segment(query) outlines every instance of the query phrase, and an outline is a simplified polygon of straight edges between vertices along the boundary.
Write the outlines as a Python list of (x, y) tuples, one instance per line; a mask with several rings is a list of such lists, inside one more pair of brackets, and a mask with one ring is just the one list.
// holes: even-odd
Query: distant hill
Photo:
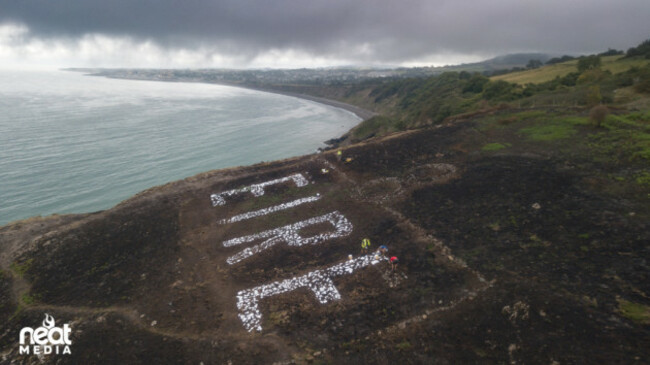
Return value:
[(538, 60), (544, 63), (555, 56), (542, 53), (517, 53), (515, 54), (511, 54), (503, 55), (488, 59), (480, 62), (449, 66), (437, 67), (433, 69), (440, 73), (450, 71), (458, 71), (481, 72), (510, 69), (517, 67), (525, 68), (530, 60)]
[(484, 64), (495, 67), (496, 66), (524, 66), (531, 60), (539, 60), (544, 63), (551, 59), (554, 56), (552, 55), (541, 53), (519, 53), (515, 54), (511, 54), (499, 56), (487, 60), (482, 62)]

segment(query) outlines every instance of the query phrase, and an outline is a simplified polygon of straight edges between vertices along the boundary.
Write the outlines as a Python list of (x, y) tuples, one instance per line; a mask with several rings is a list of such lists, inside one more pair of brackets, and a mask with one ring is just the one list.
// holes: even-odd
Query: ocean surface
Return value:
[(210, 170), (274, 160), (314, 152), (327, 139), (339, 136), (361, 121), (356, 115), (344, 110), (292, 97), (224, 86), (193, 83), (175, 83), (110, 79), (63, 71), (38, 72), (28, 71), (0, 71), (0, 225), (16, 220), (38, 215), (90, 212), (109, 208), (142, 190)]

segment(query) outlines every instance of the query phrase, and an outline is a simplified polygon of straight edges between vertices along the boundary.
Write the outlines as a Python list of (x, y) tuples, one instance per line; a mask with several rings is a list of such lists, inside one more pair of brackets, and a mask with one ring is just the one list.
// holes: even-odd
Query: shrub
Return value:
[(531, 69), (535, 69), (541, 67), (543, 64), (540, 60), (536, 59), (531, 59), (526, 66), (526, 68)]
[(576, 83), (579, 84), (583, 84), (587, 83), (598, 82), (604, 80), (608, 75), (607, 71), (603, 71), (598, 68), (590, 69), (584, 72), (577, 78)]
[(495, 81), (490, 81), (484, 85), (483, 95), (485, 99), (489, 100), (498, 99), (502, 100), (506, 100), (510, 99), (513, 91), (514, 91), (515, 85), (502, 80)]
[(462, 70), (459, 74), (459, 79), (464, 80), (470, 79), (472, 75), (470, 72)]
[(650, 58), (650, 39), (648, 39), (643, 42), (636, 47), (629, 48), (626, 54), (626, 57), (645, 56), (646, 58)]
[(577, 72), (573, 72), (566, 75), (560, 79), (560, 83), (565, 86), (575, 86), (579, 77), (580, 77), (580, 73)]
[(598, 85), (594, 85), (590, 87), (589, 88), (586, 97), (586, 102), (588, 106), (593, 106), (599, 104), (602, 100), (602, 96), (600, 90), (600, 86)]
[(563, 55), (565, 56), (552, 58), (545, 63), (548, 65), (566, 62), (572, 60), (576, 58), (568, 55)]
[(606, 106), (602, 105), (597, 105), (592, 108), (589, 113), (589, 118), (592, 123), (595, 127), (600, 127), (602, 123), (605, 119), (609, 113), (609, 109)]
[(488, 78), (480, 74), (476, 73), (470, 77), (467, 82), (462, 91), (465, 92), (480, 93), (483, 89), (485, 85), (489, 80)]
[(598, 68), (601, 66), (601, 58), (598, 56), (594, 55), (590, 55), (590, 56), (583, 57), (579, 59), (577, 64), (577, 68), (579, 72), (583, 72), (591, 69)]
[(601, 52), (603, 53), (598, 54), (598, 56), (610, 56), (623, 55), (625, 52), (610, 48), (605, 52)]
[(640, 69), (636, 76), (637, 76), (637, 81), (634, 87), (635, 91), (642, 93), (650, 93), (650, 66), (647, 66), (642, 69)]

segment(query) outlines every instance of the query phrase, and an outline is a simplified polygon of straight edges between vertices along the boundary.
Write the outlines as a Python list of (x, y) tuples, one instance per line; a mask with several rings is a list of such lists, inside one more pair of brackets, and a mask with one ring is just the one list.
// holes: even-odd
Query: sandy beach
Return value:
[(268, 89), (260, 88), (256, 88), (238, 85), (234, 85), (226, 84), (228, 86), (240, 87), (259, 91), (272, 93), (295, 97), (316, 102), (327, 105), (343, 109), (351, 112), (355, 114), (363, 120), (369, 119), (378, 113), (349, 104), (325, 98), (313, 96), (305, 94), (279, 91)]

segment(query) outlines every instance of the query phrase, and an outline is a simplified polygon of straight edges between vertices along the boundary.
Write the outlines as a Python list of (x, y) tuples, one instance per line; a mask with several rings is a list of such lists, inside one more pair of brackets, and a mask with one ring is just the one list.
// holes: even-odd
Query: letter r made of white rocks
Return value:
[[(251, 235), (236, 238), (225, 241), (222, 243), (224, 247), (230, 247), (250, 242), (261, 239), (266, 239), (258, 244), (247, 248), (228, 258), (227, 262), (232, 265), (237, 263), (267, 249), (281, 242), (285, 242), (290, 246), (301, 246), (309, 244), (313, 245), (330, 239), (347, 236), (353, 231), (353, 225), (340, 212), (336, 211), (324, 215), (312, 218), (292, 224)], [(300, 230), (309, 226), (326, 222), (330, 223), (334, 227), (334, 231), (319, 234), (309, 237), (301, 237)]]

